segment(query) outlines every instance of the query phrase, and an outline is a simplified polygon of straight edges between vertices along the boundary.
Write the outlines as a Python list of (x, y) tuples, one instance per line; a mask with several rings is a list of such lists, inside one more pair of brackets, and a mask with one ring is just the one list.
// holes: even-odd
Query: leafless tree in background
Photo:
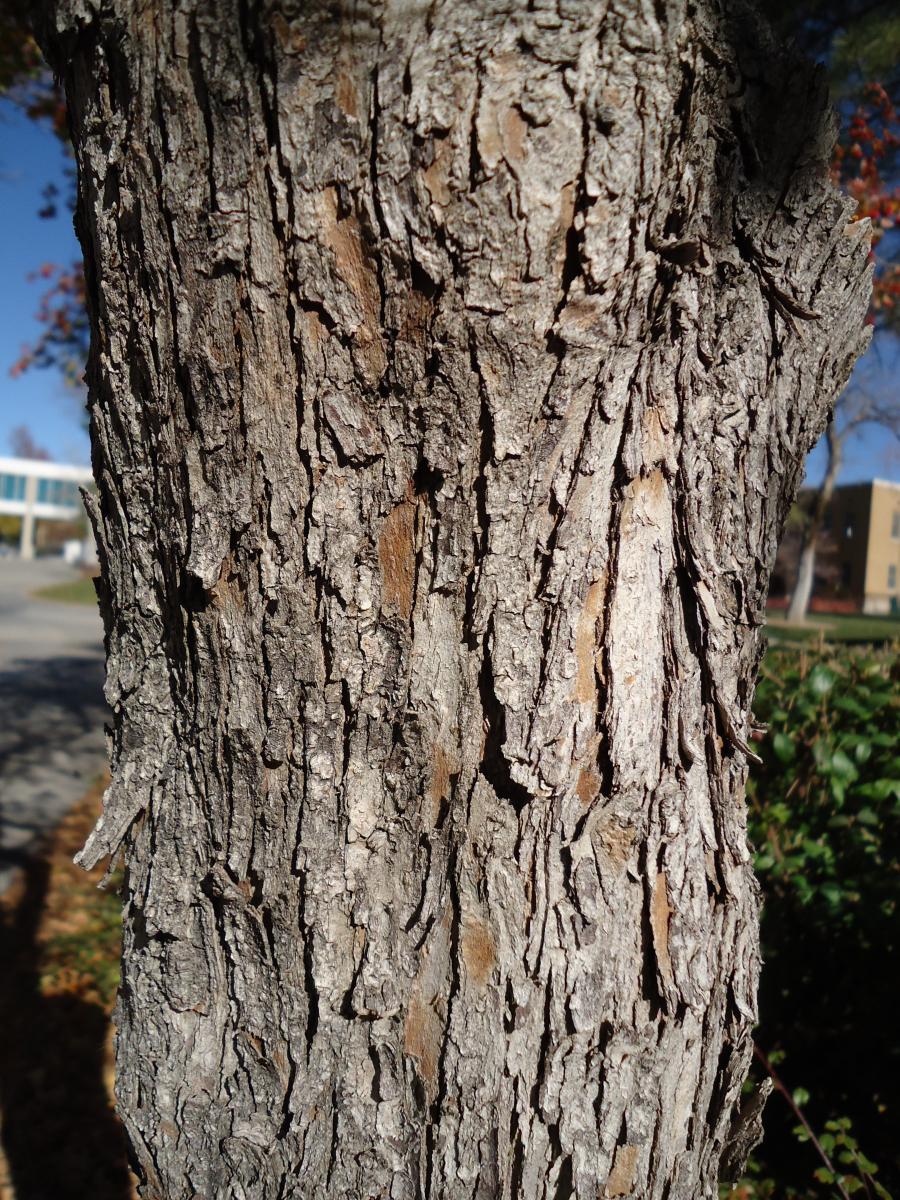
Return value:
[(795, 581), (787, 614), (788, 621), (802, 622), (808, 613), (816, 575), (816, 559), (820, 549), (827, 513), (842, 466), (848, 442), (866, 426), (878, 426), (890, 437), (900, 440), (900, 396), (870, 389), (863, 380), (851, 385), (836, 403), (834, 415), (826, 430), (826, 461), (825, 470), (804, 527)]
[(9, 438), (10, 448), (14, 456), (26, 459), (45, 461), (51, 459), (48, 451), (37, 443), (27, 425), (22, 424), (14, 428), (10, 433)]

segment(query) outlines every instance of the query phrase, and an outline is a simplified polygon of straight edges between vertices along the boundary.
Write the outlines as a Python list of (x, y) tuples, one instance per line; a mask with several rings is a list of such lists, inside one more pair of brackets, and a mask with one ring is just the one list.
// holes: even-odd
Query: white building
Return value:
[(90, 468), (30, 459), (0, 457), (0, 514), (22, 517), (20, 548), (21, 558), (30, 558), (34, 556), (35, 524), (40, 519), (66, 521), (77, 520), (84, 512), (79, 490), (80, 486), (88, 486), (93, 482)]

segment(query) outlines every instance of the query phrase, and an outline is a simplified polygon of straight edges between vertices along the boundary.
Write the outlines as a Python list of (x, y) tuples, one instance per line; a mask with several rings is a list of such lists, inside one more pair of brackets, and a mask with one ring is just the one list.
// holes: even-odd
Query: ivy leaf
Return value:
[(871, 743), (861, 737), (856, 743), (854, 750), (854, 756), (858, 764), (864, 764), (870, 759), (872, 752), (872, 748)]
[(788, 735), (780, 731), (776, 732), (772, 740), (772, 748), (777, 758), (784, 763), (788, 762), (795, 758), (796, 754), (796, 749), (793, 741)]
[(859, 772), (856, 766), (843, 750), (836, 750), (831, 757), (831, 770), (837, 775), (848, 782), (852, 782), (859, 778)]
[(892, 778), (882, 778), (863, 784), (856, 790), (856, 794), (867, 800), (882, 801), (892, 796), (900, 801), (900, 779)]
[(836, 675), (827, 667), (819, 663), (810, 672), (807, 682), (809, 689), (816, 697), (823, 698), (832, 690), (836, 680)]

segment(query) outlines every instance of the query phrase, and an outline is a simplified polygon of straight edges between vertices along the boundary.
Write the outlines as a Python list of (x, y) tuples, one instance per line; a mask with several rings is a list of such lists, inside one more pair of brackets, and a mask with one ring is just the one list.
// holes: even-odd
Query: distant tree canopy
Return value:
[(42, 461), (49, 461), (51, 457), (50, 453), (43, 447), (38, 444), (27, 425), (22, 424), (13, 429), (9, 437), (10, 447), (14, 456), (21, 458)]

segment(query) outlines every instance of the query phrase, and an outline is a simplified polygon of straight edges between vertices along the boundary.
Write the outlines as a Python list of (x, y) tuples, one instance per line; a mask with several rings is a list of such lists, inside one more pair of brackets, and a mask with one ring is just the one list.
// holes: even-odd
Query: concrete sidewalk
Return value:
[(50, 829), (103, 771), (106, 763), (104, 724), (110, 718), (102, 693), (104, 674), (101, 621), (93, 606), (56, 603), (32, 598), (35, 589), (74, 578), (74, 570), (57, 560), (24, 561), (4, 557), (0, 561), (0, 892), (5, 890), (41, 835)]

